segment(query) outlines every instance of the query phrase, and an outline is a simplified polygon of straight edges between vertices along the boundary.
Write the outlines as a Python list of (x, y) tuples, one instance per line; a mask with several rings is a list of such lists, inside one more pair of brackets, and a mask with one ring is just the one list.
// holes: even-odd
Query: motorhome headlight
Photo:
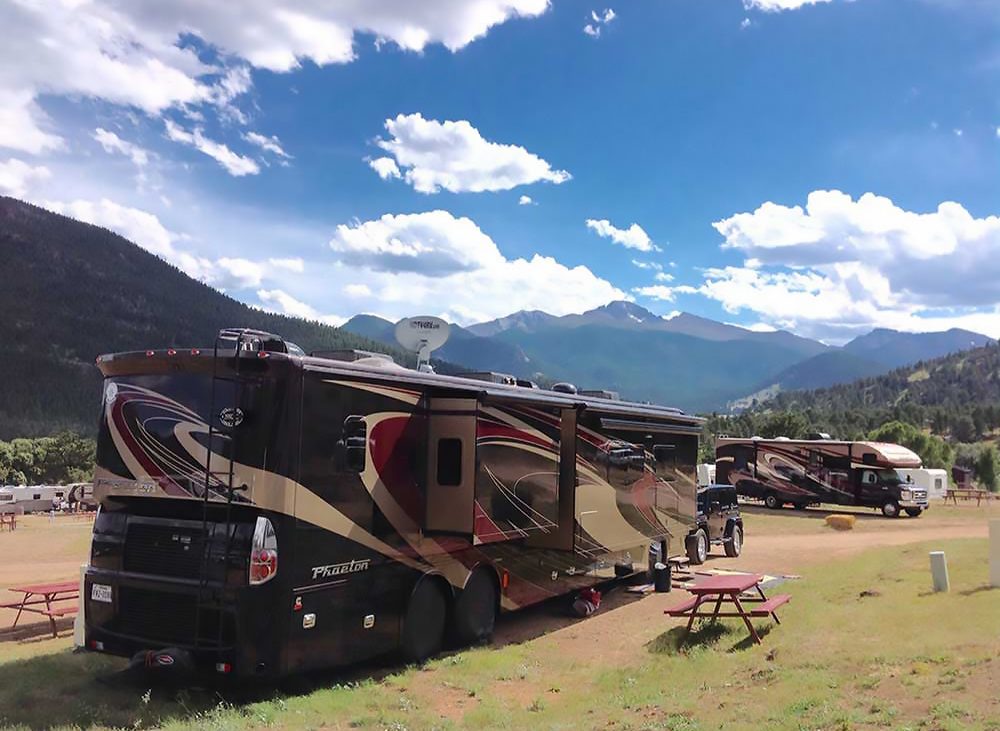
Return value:
[(907, 489), (902, 489), (900, 495), (901, 495), (901, 499), (906, 500), (910, 500), (912, 496), (911, 490)]
[(256, 521), (251, 548), (249, 566), (249, 585), (258, 585), (266, 583), (276, 576), (278, 568), (278, 550), (276, 534), (270, 520), (260, 515)]

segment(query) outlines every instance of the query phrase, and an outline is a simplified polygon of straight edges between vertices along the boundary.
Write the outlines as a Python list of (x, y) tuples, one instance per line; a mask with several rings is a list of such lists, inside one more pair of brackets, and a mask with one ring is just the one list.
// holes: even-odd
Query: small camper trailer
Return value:
[(36, 512), (46, 512), (59, 507), (68, 492), (68, 488), (61, 486), (46, 486), (6, 486), (0, 489), (0, 507), (10, 512), (9, 508), (17, 512), (31, 513)]
[(901, 468), (896, 471), (902, 476), (909, 479), (915, 487), (926, 491), (929, 500), (943, 500), (946, 496), (949, 485), (948, 472), (943, 469), (919, 468)]

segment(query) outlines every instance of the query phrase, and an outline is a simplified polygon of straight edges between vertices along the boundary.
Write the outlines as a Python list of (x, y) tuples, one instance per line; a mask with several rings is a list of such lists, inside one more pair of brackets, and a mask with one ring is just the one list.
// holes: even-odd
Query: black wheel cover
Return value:
[(461, 645), (477, 644), (488, 640), (492, 635), (495, 625), (497, 609), (497, 595), (495, 582), (488, 570), (483, 569), (473, 572), (455, 603), (454, 622), (454, 630), (455, 640)]
[(442, 590), (434, 580), (425, 577), (418, 582), (411, 596), (404, 621), (400, 646), (404, 659), (409, 662), (421, 662), (439, 652), (443, 644), (447, 607), (446, 599)]

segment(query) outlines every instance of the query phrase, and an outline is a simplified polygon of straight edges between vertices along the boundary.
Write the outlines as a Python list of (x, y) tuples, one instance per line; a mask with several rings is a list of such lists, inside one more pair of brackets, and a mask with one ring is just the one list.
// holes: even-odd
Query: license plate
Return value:
[(92, 584), (91, 599), (95, 601), (106, 603), (112, 603), (112, 588), (110, 585)]

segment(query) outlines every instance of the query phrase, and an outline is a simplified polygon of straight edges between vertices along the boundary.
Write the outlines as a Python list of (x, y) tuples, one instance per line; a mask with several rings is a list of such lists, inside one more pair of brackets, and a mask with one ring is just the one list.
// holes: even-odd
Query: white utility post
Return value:
[(932, 551), (930, 554), (930, 565), (933, 583), (933, 588), (935, 592), (948, 592), (950, 587), (945, 553), (942, 551)]
[(989, 525), (989, 558), (990, 586), (996, 588), (1000, 588), (1000, 519), (991, 519)]

